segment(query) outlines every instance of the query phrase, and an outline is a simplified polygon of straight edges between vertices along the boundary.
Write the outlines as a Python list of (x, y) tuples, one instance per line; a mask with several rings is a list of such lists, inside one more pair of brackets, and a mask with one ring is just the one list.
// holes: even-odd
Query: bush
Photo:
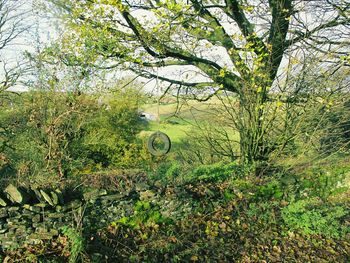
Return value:
[(332, 237), (339, 238), (350, 232), (349, 228), (342, 224), (342, 220), (349, 214), (349, 210), (342, 206), (338, 206), (327, 203), (323, 203), (314, 198), (315, 199), (300, 200), (290, 204), (286, 207), (282, 209), (282, 218), (291, 230), (301, 230), (305, 234), (319, 234), (328, 237)]
[(325, 109), (324, 117), (326, 124), (326, 129), (320, 139), (321, 148), (324, 152), (329, 153), (337, 151), (349, 151), (350, 147), (350, 99), (347, 97), (345, 101), (338, 101), (339, 105), (333, 109), (329, 110)]
[(217, 163), (210, 165), (201, 165), (191, 171), (187, 177), (189, 181), (194, 180), (192, 181), (209, 182), (218, 182), (226, 180), (230, 178), (233, 179), (241, 178), (249, 174), (251, 171), (250, 167), (233, 163), (226, 164), (222, 163)]
[(0, 136), (7, 143), (2, 145), (4, 155), (7, 161), (7, 165), (0, 168), (0, 173), (4, 175), (15, 176), (21, 181), (40, 185), (57, 184), (63, 179), (78, 173), (88, 174), (103, 168), (112, 167), (116, 168), (135, 167), (144, 165), (149, 157), (137, 135), (144, 125), (138, 116), (137, 106), (138, 100), (134, 91), (119, 91), (108, 94), (104, 99), (99, 99), (91, 95), (51, 92), (32, 92), (24, 94), (14, 102), (14, 106), (0, 115), (0, 123), (7, 129)]
[(313, 96), (309, 99), (311, 101), (306, 109), (308, 113), (301, 125), (299, 146), (301, 151), (305, 153), (305, 144), (310, 146), (306, 148), (310, 153), (310, 150), (316, 150), (318, 154), (328, 155), (337, 152), (348, 153), (350, 149), (350, 99), (348, 95), (342, 92), (339, 94), (327, 95), (324, 99), (321, 94), (320, 97)]
[(77, 230), (70, 227), (65, 226), (61, 228), (62, 234), (68, 239), (67, 241), (67, 245), (65, 248), (65, 254), (68, 254), (69, 259), (68, 263), (73, 263), (77, 262), (79, 257), (80, 257), (84, 250), (84, 240), (80, 233), (77, 232)]

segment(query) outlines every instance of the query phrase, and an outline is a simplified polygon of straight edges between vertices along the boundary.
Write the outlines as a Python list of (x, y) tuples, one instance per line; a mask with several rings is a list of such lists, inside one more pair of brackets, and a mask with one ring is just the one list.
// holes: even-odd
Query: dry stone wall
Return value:
[(127, 198), (123, 198), (128, 194), (109, 194), (104, 190), (95, 190), (87, 192), (79, 196), (73, 198), (67, 194), (63, 194), (58, 190), (30, 189), (24, 189), (13, 185), (9, 185), (3, 190), (3, 194), (0, 197), (0, 243), (1, 249), (11, 249), (22, 246), (25, 244), (37, 244), (46, 240), (49, 240), (59, 235), (60, 228), (64, 226), (69, 226), (73, 227), (78, 224), (82, 224), (84, 229), (88, 231), (105, 227), (108, 223), (133, 213), (133, 201)]

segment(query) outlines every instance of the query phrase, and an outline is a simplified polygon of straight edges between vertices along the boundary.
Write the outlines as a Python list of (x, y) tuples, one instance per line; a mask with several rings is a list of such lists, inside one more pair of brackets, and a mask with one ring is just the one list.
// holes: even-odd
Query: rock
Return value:
[(39, 204), (35, 204), (34, 207), (41, 208), (46, 208), (47, 206), (47, 204), (43, 203), (37, 203)]
[(18, 207), (10, 207), (9, 206), (8, 211), (18, 211), (21, 209)]
[(114, 195), (109, 195), (100, 197), (101, 200), (112, 201), (118, 200), (124, 197), (124, 195), (120, 194), (112, 194)]
[(100, 196), (102, 196), (107, 195), (107, 191), (104, 189), (100, 189), (102, 190), (94, 190), (84, 193), (83, 196), (85, 201), (89, 201), (97, 198)]
[(14, 203), (23, 204), (29, 199), (29, 196), (23, 191), (11, 184), (10, 184), (5, 188), (4, 192), (9, 200)]
[(141, 191), (148, 190), (149, 188), (149, 186), (147, 184), (143, 183), (136, 183), (135, 187), (136, 191)]
[(30, 204), (24, 204), (22, 207), (27, 210), (31, 210), (28, 208), (30, 208)]
[(26, 233), (26, 229), (21, 228), (17, 228), (15, 232), (15, 233), (18, 239), (19, 236), (24, 237), (26, 237), (24, 236), (28, 233)]
[(21, 216), (20, 209), (19, 207), (9, 207), (7, 211), (8, 211), (8, 213), (9, 217), (13, 218), (17, 218)]
[(33, 222), (32, 225), (35, 230), (38, 228), (43, 227), (45, 227), (45, 223), (41, 222)]
[(40, 203), (44, 203), (45, 201), (45, 200), (42, 195), (41, 196), (40, 190), (36, 189), (37, 188), (32, 188), (33, 192), (34, 192), (37, 199)]
[(42, 240), (46, 239), (50, 239), (54, 236), (58, 236), (58, 230), (53, 229), (49, 229), (45, 227), (41, 226), (38, 226), (36, 229), (35, 233), (32, 234), (28, 237), (31, 239), (42, 239)]
[(1, 208), (0, 211), (0, 218), (4, 218), (8, 217), (8, 212), (6, 208)]
[(54, 191), (56, 193), (58, 198), (59, 204), (62, 204), (60, 205), (64, 204), (64, 200), (63, 193), (62, 194), (61, 190), (57, 189)]
[(51, 198), (44, 190), (40, 190), (40, 193), (43, 197), (46, 202), (50, 205), (54, 207), (55, 206), (54, 203)]
[(37, 223), (41, 222), (41, 218), (40, 214), (36, 214), (36, 215), (31, 218), (31, 219), (33, 223)]
[(0, 199), (0, 206), (4, 206), (3, 207), (7, 206), (7, 204), (5, 200), (1, 198)]
[(17, 245), (17, 241), (16, 238), (12, 237), (7, 237), (9, 238), (2, 238), (1, 240), (1, 244), (2, 248), (11, 248), (16, 246)]
[(58, 205), (59, 201), (59, 198), (56, 192), (52, 191), (50, 192), (51, 198), (51, 199), (54, 205)]
[(29, 206), (29, 208), (28, 209), (33, 212), (36, 213), (40, 213), (42, 209), (40, 207), (36, 206)]
[(155, 194), (155, 193), (150, 190), (148, 190), (140, 192), (140, 199), (141, 201), (145, 201), (152, 200), (154, 198)]
[(98, 196), (97, 192), (99, 191), (95, 190), (93, 191), (91, 191), (83, 193), (83, 197), (85, 201), (90, 201), (92, 199), (96, 199)]
[(18, 218), (8, 218), (7, 221), (8, 226), (14, 226), (19, 225), (21, 220)]
[(103, 196), (108, 194), (107, 190), (103, 189), (100, 189), (98, 194), (100, 195), (98, 196)]
[(14, 237), (15, 236), (15, 232), (16, 228), (14, 227), (9, 227), (8, 225), (9, 230), (8, 233), (5, 234), (6, 237)]
[(42, 226), (38, 226), (36, 229), (36, 233), (47, 233), (48, 231), (49, 230), (45, 227), (44, 223)]
[(66, 216), (66, 214), (62, 213), (50, 213), (46, 215), (49, 219), (50, 218), (57, 219), (62, 218)]
[(23, 209), (22, 214), (23, 216), (27, 217), (31, 217), (36, 214), (34, 213), (28, 209)]

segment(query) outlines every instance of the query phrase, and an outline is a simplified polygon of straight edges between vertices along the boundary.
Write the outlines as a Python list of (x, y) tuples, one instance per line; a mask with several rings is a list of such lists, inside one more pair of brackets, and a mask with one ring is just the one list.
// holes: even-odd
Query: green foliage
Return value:
[(338, 151), (344, 152), (348, 152), (350, 148), (350, 99), (342, 94), (342, 98), (337, 98), (336, 105), (332, 101), (330, 106), (323, 108), (319, 114), (323, 117), (322, 125), (324, 126), (323, 131), (320, 137), (320, 146), (321, 150), (327, 153), (330, 153)]
[[(85, 238), (82, 246), (77, 244), (73, 250), (72, 240), (81, 240), (79, 235), (74, 229), (64, 230), (65, 236), (59, 238), (67, 249), (65, 256), (83, 254), (70, 252), (85, 249), (84, 258), (88, 262), (96, 258), (110, 262), (257, 262), (263, 261), (280, 262), (286, 261), (291, 262), (346, 262), (350, 251), (348, 219), (350, 215), (348, 203), (336, 203), (324, 202), (319, 198), (312, 198), (302, 195), (295, 195), (294, 200), (289, 197), (294, 191), (298, 192), (300, 187), (288, 188), (289, 184), (298, 186), (303, 181), (296, 175), (289, 175), (300, 179), (290, 180), (280, 172), (273, 176), (258, 178), (252, 174), (248, 168), (238, 167), (234, 164), (219, 164), (194, 168), (189, 172), (191, 180), (183, 180), (181, 185), (171, 178), (186, 177), (186, 172), (175, 163), (165, 165), (157, 172), (166, 174), (170, 179), (167, 184), (155, 184), (160, 179), (143, 176), (142, 184), (151, 190), (137, 190), (135, 184), (139, 182), (137, 171), (127, 176), (121, 175), (117, 182), (112, 178), (104, 183), (109, 184), (125, 181), (125, 185), (117, 187), (119, 193), (126, 187), (134, 193), (110, 204), (114, 206), (120, 206), (123, 217), (113, 220), (108, 213), (100, 218), (111, 220), (106, 222), (106, 227), (98, 229), (83, 226)], [(94, 213), (94, 220), (100, 220), (99, 213)], [(91, 209), (102, 209), (91, 203)], [(128, 183), (129, 177), (134, 179)], [(53, 254), (58, 252), (53, 249)], [(236, 176), (232, 176), (232, 170)]]
[(257, 220), (265, 225), (265, 227), (270, 226), (268, 225), (273, 226), (279, 223), (278, 218), (276, 214), (277, 209), (280, 205), (280, 203), (275, 201), (268, 201), (262, 200), (264, 201), (257, 202), (253, 202), (249, 204), (246, 212), (246, 216), (248, 220)]
[(165, 217), (160, 213), (159, 208), (146, 201), (138, 201), (135, 203), (134, 210), (134, 214), (131, 216), (127, 217), (123, 217), (120, 219), (116, 221), (111, 223), (112, 228), (113, 227), (117, 227), (119, 225), (118, 224), (129, 227), (133, 229), (139, 229), (143, 226), (147, 227), (170, 222), (168, 218)]
[(278, 200), (283, 198), (284, 192), (283, 185), (281, 184), (279, 180), (273, 179), (268, 182), (267, 183), (257, 187), (255, 192), (255, 196), (259, 199), (267, 200), (273, 198)]
[(175, 178), (179, 176), (180, 176), (181, 172), (181, 166), (177, 163), (175, 162), (174, 161), (166, 171), (165, 176), (167, 178)]
[(93, 117), (81, 126), (82, 135), (79, 141), (77, 141), (77, 145), (72, 144), (74, 158), (81, 158), (82, 155), (88, 160), (93, 160), (86, 168), (87, 170), (96, 168), (95, 165), (98, 164), (104, 168), (109, 166), (121, 168), (134, 168), (143, 164), (148, 157), (143, 148), (142, 143), (137, 137), (137, 135), (145, 125), (140, 119), (138, 115), (138, 94), (133, 90), (128, 90), (124, 91), (117, 91), (100, 98), (102, 105)]
[(92, 95), (52, 92), (47, 91), (26, 93), (13, 102), (13, 106), (0, 114), (0, 124), (4, 127), (4, 132), (0, 133), (2, 152), (3, 157), (6, 161), (6, 166), (0, 167), (1, 174), (16, 176), (18, 180), (42, 185), (58, 183), (61, 179), (78, 174), (89, 174), (107, 167), (120, 168), (133, 168), (145, 165), (149, 157), (137, 135), (145, 125), (138, 116), (137, 106), (139, 102), (139, 94), (132, 90), (124, 90), (110, 93), (103, 97), (97, 98)]
[[(345, 206), (307, 200), (303, 203), (297, 202), (288, 204), (280, 195), (276, 197), (274, 193), (279, 192), (281, 187), (273, 178), (266, 178), (258, 180), (254, 177), (250, 178), (212, 180), (190, 181), (179, 187), (170, 183), (165, 186), (160, 197), (152, 199), (152, 204), (148, 202), (139, 202), (134, 206), (135, 213), (130, 217), (123, 218), (117, 222), (112, 223), (112, 227), (102, 232), (104, 246), (112, 246), (116, 248), (109, 254), (111, 258), (140, 262), (189, 262), (193, 261), (208, 262), (257, 262), (264, 260), (280, 262), (286, 259), (290, 261), (306, 261), (311, 258), (314, 262), (330, 261), (343, 261), (349, 248), (345, 240), (349, 229), (345, 221), (349, 213)], [(184, 201), (174, 208), (179, 211), (183, 209), (184, 204), (189, 207), (189, 213), (183, 213), (169, 224), (154, 224), (158, 219), (157, 213), (153, 215), (150, 211), (159, 204), (163, 211), (169, 209), (169, 205), (173, 200)], [(199, 198), (193, 198), (193, 192), (203, 192), (209, 189), (217, 194), (211, 195), (207, 193)], [(173, 193), (168, 196), (166, 192)], [(342, 248), (338, 247), (341, 242)]]
[[(297, 104), (304, 104), (303, 96), (307, 97), (313, 90), (306, 85), (301, 87), (290, 87), (290, 81), (294, 73), (306, 68), (298, 56), (288, 56), (287, 67), (282, 67), (282, 62), (289, 50), (302, 51), (305, 43), (334, 59), (332, 65), (338, 63), (337, 70), (331, 69), (329, 75), (333, 75), (348, 60), (347, 56), (338, 54), (339, 48), (347, 44), (345, 40), (349, 32), (347, 26), (349, 22), (347, 13), (348, 1), (323, 2), (305, 1), (302, 7), (296, 1), (238, 1), (228, 4), (228, 8), (218, 8), (217, 12), (211, 12), (212, 4), (202, 4), (200, 0), (189, 3), (173, 1), (143, 3), (141, 7), (136, 6), (131, 8), (128, 1), (118, 0), (89, 1), (57, 0), (46, 3), (48, 10), (55, 10), (68, 26), (60, 43), (46, 50), (45, 59), (57, 61), (61, 60), (70, 65), (90, 65), (94, 68), (105, 68), (105, 64), (128, 69), (146, 78), (153, 79), (155, 75), (146, 73), (150, 67), (164, 67), (171, 66), (180, 69), (184, 66), (192, 65), (194, 73), (204, 74), (206, 79), (198, 83), (188, 81), (192, 74), (184, 74), (182, 79), (176, 78), (174, 74), (163, 75), (161, 80), (170, 84), (169, 88), (176, 85), (180, 94), (183, 90), (192, 97), (205, 101), (211, 96), (226, 91), (237, 94), (238, 102), (229, 103), (225, 117), (230, 119), (230, 124), (240, 135), (240, 155), (232, 153), (232, 146), (225, 149), (219, 147), (229, 145), (234, 141), (226, 136), (215, 138), (207, 143), (216, 150), (208, 149), (229, 157), (232, 161), (239, 156), (244, 163), (267, 161), (276, 150), (281, 151), (295, 135), (293, 128), (299, 126), (288, 115), (288, 108), (295, 108)], [(322, 36), (325, 30), (342, 32), (336, 41), (321, 41), (313, 36)], [(319, 21), (299, 19), (293, 15), (303, 10), (307, 16), (313, 14), (311, 10), (318, 10), (315, 16)], [(154, 20), (143, 19), (141, 15), (133, 14), (135, 9), (145, 9)], [(324, 58), (317, 53), (313, 63), (318, 68), (325, 68)], [(279, 72), (286, 76), (285, 85), (276, 90)], [(203, 56), (213, 53), (213, 49), (222, 48), (219, 61), (215, 56)], [(261, 16), (272, 22), (260, 25)], [(309, 28), (313, 28), (312, 34), (305, 34), (301, 36), (299, 32), (307, 32)], [(226, 18), (232, 19), (235, 23), (223, 23)], [(327, 43), (332, 43), (333, 48), (323, 49)], [(177, 41), (178, 37), (186, 39), (186, 44)], [(210, 89), (210, 95), (197, 95)], [(199, 153), (197, 160), (209, 155)], [(331, 89), (327, 87), (320, 92), (327, 92)], [(303, 115), (304, 111), (299, 111), (296, 116)], [(221, 159), (218, 154), (214, 161)], [(312, 26), (317, 22), (321, 26)], [(223, 139), (226, 143), (217, 143)], [(333, 15), (340, 12), (338, 16)]]
[[(190, 121), (194, 122), (190, 131), (186, 132), (187, 136), (180, 141), (180, 146), (177, 155), (177, 159), (183, 163), (188, 165), (195, 166), (201, 164), (214, 164), (222, 161), (227, 162), (233, 162), (237, 160), (238, 145), (237, 144), (238, 135), (229, 125), (229, 121), (220, 116), (226, 114), (221, 112), (217, 108), (223, 108), (223, 106), (219, 104), (214, 104), (212, 109), (207, 109), (206, 116), (204, 117), (197, 117), (193, 114)], [(199, 109), (197, 115), (201, 112)]]
[(234, 179), (241, 178), (249, 174), (251, 170), (249, 166), (239, 165), (235, 163), (226, 164), (222, 163), (217, 163), (210, 165), (201, 165), (196, 168), (192, 171), (188, 173), (187, 177), (189, 181), (212, 182), (221, 182), (228, 179)]
[(181, 177), (183, 173), (183, 169), (181, 169), (181, 167), (178, 162), (172, 161), (174, 162), (169, 162), (165, 161), (160, 163), (158, 167), (156, 167), (155, 171), (151, 172), (150, 177), (152, 180), (161, 182), (164, 185), (169, 183), (170, 182), (174, 183), (175, 181)]
[(305, 234), (320, 234), (329, 237), (339, 238), (350, 232), (349, 226), (344, 226), (342, 223), (342, 219), (349, 215), (349, 211), (346, 207), (333, 205), (329, 203), (323, 203), (314, 198), (315, 199), (300, 200), (290, 204), (282, 209), (282, 218), (291, 230), (301, 230)]
[(325, 201), (331, 196), (342, 192), (347, 190), (347, 187), (342, 186), (342, 181), (344, 180), (346, 171), (348, 171), (348, 168), (337, 168), (336, 166), (332, 166), (327, 168), (314, 168), (307, 171), (305, 173), (297, 184), (299, 189), (299, 195), (302, 195), (312, 197), (318, 197)]
[(69, 263), (73, 263), (77, 262), (84, 250), (84, 240), (82, 236), (74, 229), (70, 227), (65, 226), (61, 228), (62, 234), (68, 238), (68, 246), (64, 249), (68, 250), (69, 254)]

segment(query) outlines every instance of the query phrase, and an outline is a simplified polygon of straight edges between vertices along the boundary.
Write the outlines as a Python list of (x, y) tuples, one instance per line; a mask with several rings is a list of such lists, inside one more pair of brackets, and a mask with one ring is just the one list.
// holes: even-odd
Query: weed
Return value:
[(319, 234), (323, 235), (327, 237), (332, 237), (339, 238), (343, 236), (350, 231), (349, 227), (342, 224), (342, 220), (345, 216), (349, 214), (348, 210), (342, 206), (337, 205), (332, 205), (328, 203), (321, 203), (318, 199), (314, 199), (304, 200), (300, 200), (296, 202), (290, 204), (286, 207), (282, 209), (282, 217), (288, 227), (292, 230), (301, 230), (305, 234)]
[(77, 262), (84, 249), (84, 240), (82, 236), (73, 228), (66, 226), (65, 226), (61, 228), (63, 235), (67, 237), (68, 241), (68, 249), (67, 247), (69, 254), (69, 263), (73, 263)]

